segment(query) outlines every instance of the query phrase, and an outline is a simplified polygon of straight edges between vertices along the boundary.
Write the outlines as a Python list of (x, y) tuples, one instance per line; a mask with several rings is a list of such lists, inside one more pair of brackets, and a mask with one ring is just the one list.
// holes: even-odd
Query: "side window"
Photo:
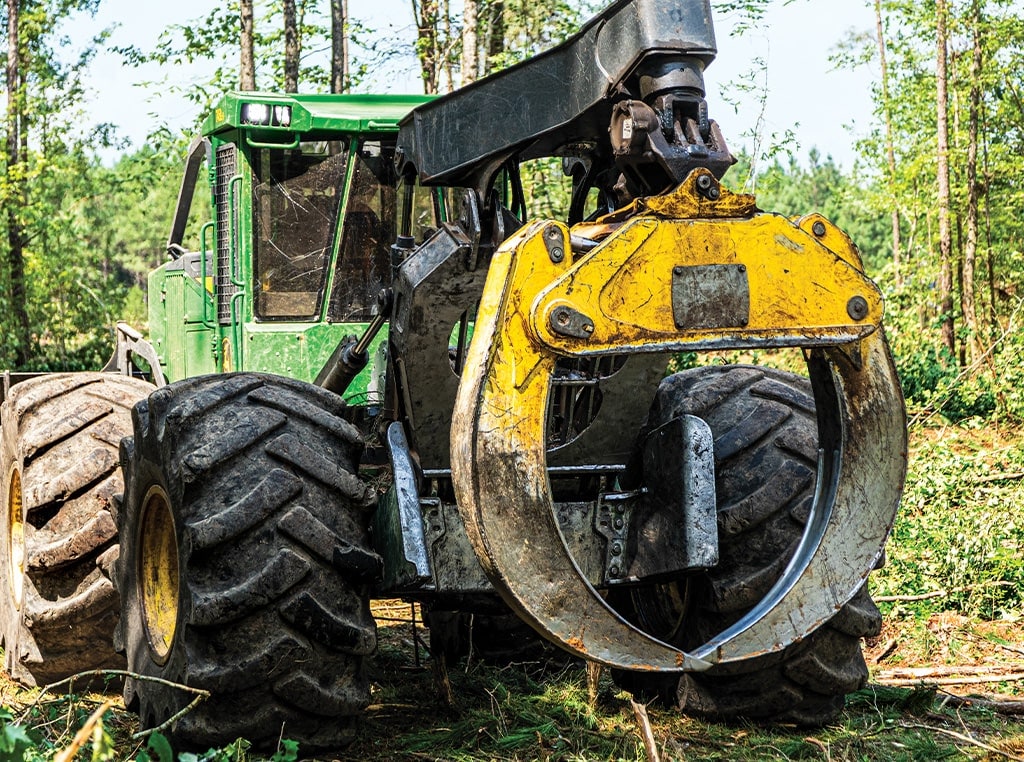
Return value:
[(310, 319), (318, 315), (338, 210), (344, 187), (348, 156), (347, 147), (340, 143), (302, 143), (298, 149), (261, 149), (254, 154), (253, 225), (255, 244), (254, 276), (256, 281), (255, 309), (257, 317), (265, 319)]
[(366, 320), (371, 317), (378, 293), (391, 282), (391, 266), (390, 251), (396, 237), (396, 181), (394, 167), (394, 144), (378, 140), (362, 139), (354, 156), (355, 166), (343, 223), (343, 233), (328, 313), (329, 319), (341, 322)]
[[(424, 243), (437, 229), (441, 223), (451, 219), (453, 204), (451, 199), (457, 196), (456, 189), (445, 187), (427, 187), (401, 179), (397, 193), (400, 207), (404, 202), (409, 204), (409, 221), (408, 234), (416, 245)], [(402, 225), (400, 214), (399, 227)]]

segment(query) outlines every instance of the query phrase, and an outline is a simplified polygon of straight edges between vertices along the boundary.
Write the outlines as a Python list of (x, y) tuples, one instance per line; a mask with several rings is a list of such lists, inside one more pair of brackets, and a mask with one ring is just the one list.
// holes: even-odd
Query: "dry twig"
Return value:
[(810, 736), (804, 738), (804, 741), (818, 748), (822, 753), (826, 762), (831, 762), (831, 756), (829, 746), (820, 740)]
[(872, 659), (873, 663), (878, 664), (892, 654), (895, 650), (899, 641), (899, 637), (894, 637), (886, 642), (878, 654)]
[(70, 745), (64, 749), (54, 758), (54, 762), (71, 762), (75, 757), (79, 750), (92, 734), (94, 729), (106, 711), (110, 709), (114, 702), (111, 700), (107, 700), (98, 708), (94, 711), (74, 736)]
[(903, 723), (901, 722), (899, 726), (908, 729), (917, 729), (926, 730), (939, 733), (973, 745), (985, 750), (991, 753), (1000, 755), (1016, 762), (1024, 762), (1024, 757), (1019, 756), (1006, 751), (1004, 751), (966, 735), (953, 731), (928, 725), (921, 724)]
[(105, 677), (118, 675), (135, 679), (140, 681), (157, 683), (190, 693), (195, 694), (195, 699), (182, 709), (167, 720), (156, 727), (133, 734), (131, 739), (136, 740), (144, 738), (154, 733), (160, 732), (194, 709), (197, 705), (210, 696), (209, 691), (151, 676), (142, 675), (128, 670), (97, 669), (77, 673), (63, 680), (44, 686), (35, 700), (23, 713), (18, 722), (23, 722), (31, 710), (40, 704), (42, 698), (49, 691), (65, 684), (73, 684), (75, 680), (93, 677)]
[(1024, 715), (1024, 699), (1013, 699), (990, 694), (974, 694), (963, 696), (943, 691), (941, 705), (946, 706), (988, 709), (999, 714), (1014, 715)]
[(631, 697), (630, 702), (636, 719), (638, 724), (647, 754), (648, 762), (660, 762), (660, 758), (649, 717), (645, 705), (637, 702)]

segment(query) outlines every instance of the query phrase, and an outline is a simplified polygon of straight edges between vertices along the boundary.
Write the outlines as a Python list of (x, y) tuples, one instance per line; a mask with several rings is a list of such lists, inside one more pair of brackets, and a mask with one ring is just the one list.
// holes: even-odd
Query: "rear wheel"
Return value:
[(5, 670), (16, 680), (34, 686), (54, 682), (81, 671), (103, 668), (123, 668), (124, 660), (112, 648), (112, 635), (118, 614), (118, 597), (109, 577), (118, 550), (114, 512), (116, 496), (123, 492), (117, 452), (121, 437), (130, 433), (130, 407), (153, 391), (151, 384), (106, 372), (44, 375), (13, 386), (0, 411), (3, 540), (0, 544), (0, 599)]
[[(616, 603), (626, 616), (652, 634), (685, 649), (696, 647), (731, 625), (758, 603), (780, 576), (799, 542), (814, 494), (817, 453), (817, 427), (809, 380), (766, 367), (723, 366), (690, 370), (666, 379), (659, 389), (647, 424), (652, 429), (684, 413), (702, 417), (714, 434), (720, 562), (714, 569), (680, 582), (616, 592)], [(676, 700), (683, 711), (711, 719), (745, 718), (816, 725), (832, 721), (842, 708), (845, 695), (865, 685), (868, 674), (861, 650), (861, 638), (879, 634), (882, 617), (864, 587), (828, 622), (803, 640), (775, 653), (673, 678), (618, 672), (619, 683), (638, 694)]]
[[(116, 569), (122, 592), (122, 617), (118, 641), (127, 654), (130, 671), (206, 690), (212, 695), (174, 723), (169, 732), (179, 743), (194, 747), (226, 744), (241, 736), (266, 749), (282, 735), (300, 742), (303, 753), (340, 748), (353, 739), (357, 721), (370, 698), (364, 660), (376, 647), (376, 631), (364, 585), (380, 571), (380, 558), (369, 549), (368, 515), (375, 493), (355, 475), (363, 444), (357, 430), (340, 417), (344, 404), (336, 395), (302, 382), (257, 373), (191, 379), (157, 391), (134, 411), (134, 436), (122, 443), (126, 491), (121, 521), (122, 553)], [(173, 717), (193, 696), (162, 683), (130, 679), (125, 688), (126, 704), (136, 707), (144, 725), (152, 727)]]

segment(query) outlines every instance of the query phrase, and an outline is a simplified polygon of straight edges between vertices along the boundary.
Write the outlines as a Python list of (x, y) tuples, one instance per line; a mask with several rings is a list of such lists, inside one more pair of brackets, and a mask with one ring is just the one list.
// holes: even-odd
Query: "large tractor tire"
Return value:
[[(141, 675), (209, 691), (211, 696), (175, 721), (168, 733), (182, 746), (206, 748), (245, 737), (259, 748), (273, 747), (280, 735), (300, 742), (303, 755), (345, 746), (355, 735), (357, 722), (370, 698), (364, 658), (376, 649), (376, 631), (364, 585), (380, 573), (380, 558), (369, 549), (368, 525), (375, 494), (356, 474), (363, 443), (358, 431), (340, 417), (345, 404), (333, 393), (298, 381), (259, 373), (194, 378), (160, 389), (133, 410), (134, 436), (122, 441), (126, 493), (119, 521), (122, 549), (117, 569), (123, 609), (116, 643), (126, 651), (129, 669)], [(163, 682), (129, 678), (125, 688), (125, 704), (137, 710), (146, 728), (173, 719), (195, 696)]]
[(15, 679), (27, 685), (44, 685), (86, 670), (124, 667), (124, 659), (113, 650), (112, 637), (119, 610), (117, 594), (109, 576), (118, 551), (114, 513), (116, 497), (123, 491), (118, 458), (119, 440), (131, 430), (130, 408), (153, 390), (152, 385), (129, 377), (100, 373), (73, 373), (42, 376), (14, 385), (0, 410), (0, 476), (2, 480), (3, 540), (0, 544), (0, 608), (5, 670)]
[[(721, 366), (686, 371), (667, 378), (659, 389), (648, 420), (648, 431), (684, 413), (700, 417), (708, 422), (714, 437), (720, 561), (717, 567), (683, 581), (616, 593), (616, 605), (644, 630), (684, 648), (695, 648), (735, 622), (762, 598), (782, 573), (802, 535), (814, 493), (817, 458), (817, 428), (809, 380), (799, 376), (763, 367)], [(845, 695), (865, 685), (868, 673), (861, 649), (861, 638), (879, 634), (882, 619), (865, 586), (829, 621), (805, 639), (775, 653), (674, 678), (629, 672), (616, 673), (620, 684), (637, 694), (675, 701), (684, 712), (712, 720), (752, 719), (758, 721), (821, 725), (834, 720), (843, 708)]]

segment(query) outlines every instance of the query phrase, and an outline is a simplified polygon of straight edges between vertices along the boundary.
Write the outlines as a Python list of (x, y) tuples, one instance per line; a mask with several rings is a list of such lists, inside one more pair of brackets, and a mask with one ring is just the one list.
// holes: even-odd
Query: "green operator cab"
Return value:
[[(393, 167), (398, 121), (428, 96), (292, 95), (230, 93), (219, 102), (190, 151), (168, 248), (173, 259), (149, 275), (150, 336), (168, 382), (215, 371), (266, 371), (312, 382), (345, 335), (360, 335), (378, 310), (378, 293), (392, 282), (392, 247), (399, 233), (421, 243), (449, 214), (442, 193), (402, 185)], [(344, 394), (350, 403), (373, 406), (380, 399), (383, 355), (378, 349), (388, 333), (381, 330), (369, 348), (371, 362)], [(188, 251), (181, 245), (194, 193), (202, 166), (207, 167), (212, 211), (199, 232), (199, 251)], [(406, 230), (398, 230), (398, 208), (405, 202), (411, 207)]]

